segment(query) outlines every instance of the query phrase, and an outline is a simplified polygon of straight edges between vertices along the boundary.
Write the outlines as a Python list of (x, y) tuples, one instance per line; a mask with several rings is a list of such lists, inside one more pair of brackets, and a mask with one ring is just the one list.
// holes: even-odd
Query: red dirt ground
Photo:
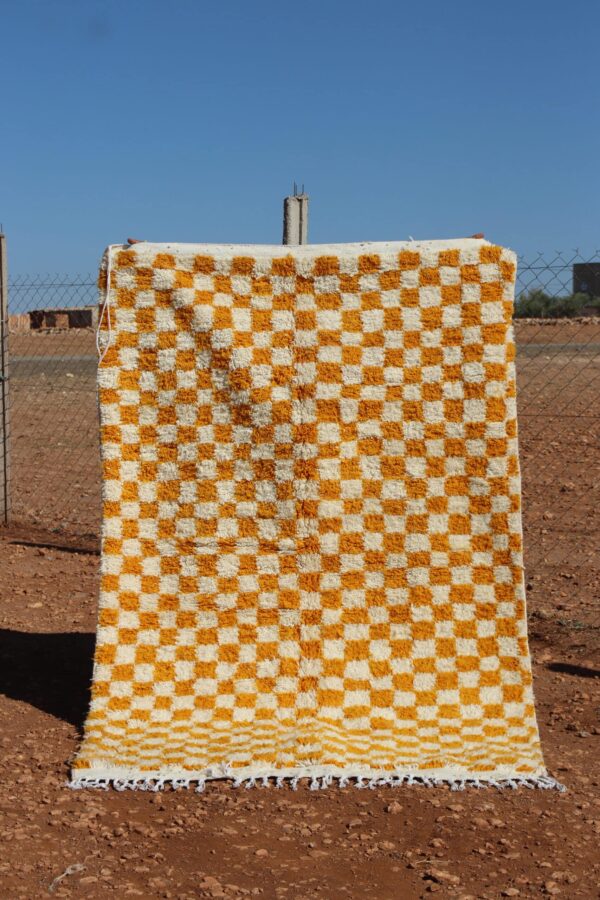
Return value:
[(81, 358), (90, 348), (73, 345), (71, 362), (45, 381), (31, 356), (52, 356), (41, 336), (26, 336), (20, 374), (12, 383), (16, 516), (28, 522), (0, 532), (0, 898), (87, 897), (196, 898), (258, 896), (288, 900), (356, 898), (391, 900), (429, 896), (484, 900), (506, 897), (600, 898), (600, 866), (600, 621), (599, 424), (597, 397), (600, 372), (600, 322), (543, 324), (519, 323), (519, 408), (526, 536), (529, 621), (538, 713), (547, 765), (569, 792), (425, 789), (417, 787), (329, 790), (234, 789), (227, 784), (211, 784), (204, 794), (168, 790), (163, 793), (70, 791), (65, 785), (87, 706), (96, 619), (99, 495), (95, 393)]
[(437, 892), (441, 897), (480, 898), (557, 896), (591, 898), (600, 897), (600, 772), (597, 765), (600, 736), (600, 629), (586, 615), (592, 601), (598, 602), (598, 580), (589, 572), (565, 568), (552, 579), (530, 582), (529, 607), (537, 705), (548, 769), (568, 786), (568, 792), (488, 789), (453, 792), (446, 788), (309, 789), (234, 789), (227, 784), (211, 784), (204, 794), (168, 790), (158, 794), (134, 792), (70, 791), (65, 786), (86, 708), (94, 640), (98, 558), (95, 552), (82, 552), (60, 544), (52, 533), (0, 529), (0, 744), (0, 897), (37, 899), (51, 892), (57, 897), (152, 897), (177, 898), (262, 896), (266, 898), (419, 898)]

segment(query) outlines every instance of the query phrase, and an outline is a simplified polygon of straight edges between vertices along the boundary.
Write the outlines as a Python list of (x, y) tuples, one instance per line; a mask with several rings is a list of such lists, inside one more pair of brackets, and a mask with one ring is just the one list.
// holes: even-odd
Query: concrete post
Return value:
[(0, 523), (8, 524), (9, 518), (10, 453), (9, 404), (9, 380), (8, 313), (8, 290), (6, 240), (4, 235), (0, 233)]
[(308, 203), (309, 199), (307, 194), (303, 193), (298, 194), (294, 193), (294, 195), (286, 197), (284, 203), (283, 245), (293, 245), (306, 244), (308, 241)]

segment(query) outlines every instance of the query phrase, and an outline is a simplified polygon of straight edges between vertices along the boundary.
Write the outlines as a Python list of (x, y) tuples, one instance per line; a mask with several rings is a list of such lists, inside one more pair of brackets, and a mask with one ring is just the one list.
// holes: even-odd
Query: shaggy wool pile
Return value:
[(296, 247), (152, 244), (108, 248), (100, 278), (108, 282), (101, 334), (105, 351), (98, 371), (104, 487), (100, 609), (91, 705), (81, 748), (74, 762), (72, 786), (159, 787), (232, 777), (237, 784), (310, 778), (312, 787), (353, 780), (360, 785), (407, 781), (556, 786), (545, 773), (536, 724), (525, 619), (512, 316), (515, 254), (482, 240), (470, 240)]

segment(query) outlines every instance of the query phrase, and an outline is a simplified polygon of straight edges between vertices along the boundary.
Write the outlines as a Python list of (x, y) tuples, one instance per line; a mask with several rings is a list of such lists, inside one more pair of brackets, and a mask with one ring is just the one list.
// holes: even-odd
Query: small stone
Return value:
[(269, 851), (263, 848), (260, 848), (255, 851), (255, 856), (262, 858), (269, 856)]
[(396, 814), (400, 813), (403, 809), (403, 807), (398, 801), (394, 800), (385, 807), (385, 813)]
[(424, 877), (437, 883), (454, 884), (460, 884), (460, 878), (442, 870), (431, 868), (424, 873)]

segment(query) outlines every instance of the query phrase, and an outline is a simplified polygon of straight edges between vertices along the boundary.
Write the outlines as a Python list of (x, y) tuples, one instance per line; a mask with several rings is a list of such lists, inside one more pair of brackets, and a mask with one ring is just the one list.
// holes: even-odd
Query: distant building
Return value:
[(577, 263), (573, 265), (573, 293), (580, 293), (587, 294), (591, 297), (600, 297), (600, 262), (590, 262), (588, 263)]
[(94, 328), (97, 326), (98, 310), (97, 306), (52, 308), (32, 310), (29, 314), (31, 330), (52, 329)]
[[(577, 263), (573, 265), (573, 294), (587, 294), (591, 300), (595, 298), (600, 298), (600, 262), (590, 262), (588, 263)], [(600, 316), (600, 306), (594, 305), (586, 305), (580, 309), (579, 314), (585, 316)]]

